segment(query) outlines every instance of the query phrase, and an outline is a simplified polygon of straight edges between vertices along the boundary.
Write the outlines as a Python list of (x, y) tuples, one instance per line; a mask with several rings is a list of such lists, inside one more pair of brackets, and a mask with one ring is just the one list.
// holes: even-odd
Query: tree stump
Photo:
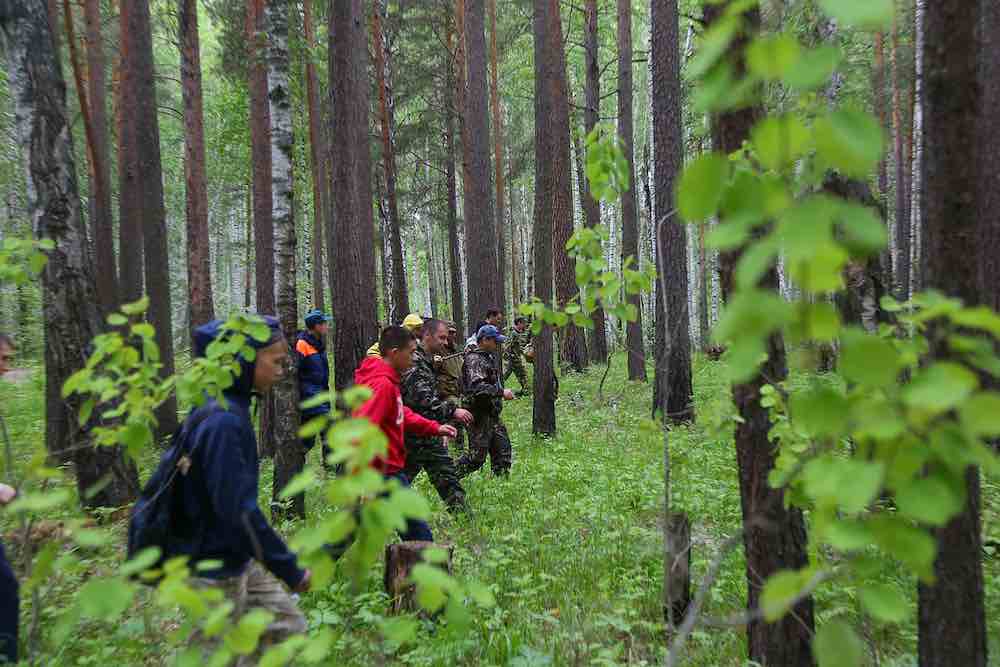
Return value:
[(669, 612), (672, 611), (673, 622), (675, 626), (680, 624), (686, 614), (691, 601), (691, 525), (686, 513), (672, 512), (669, 516), (665, 530), (666, 543), (665, 560), (665, 574), (669, 599), (664, 599), (664, 613), (669, 623)]
[(390, 598), (390, 613), (395, 614), (416, 611), (420, 608), (416, 600), (415, 587), (409, 580), (413, 567), (423, 562), (423, 551), (430, 549), (443, 549), (449, 554), (445, 563), (439, 564), (448, 574), (452, 574), (453, 545), (438, 544), (426, 541), (407, 541), (387, 545), (385, 555), (384, 587)]

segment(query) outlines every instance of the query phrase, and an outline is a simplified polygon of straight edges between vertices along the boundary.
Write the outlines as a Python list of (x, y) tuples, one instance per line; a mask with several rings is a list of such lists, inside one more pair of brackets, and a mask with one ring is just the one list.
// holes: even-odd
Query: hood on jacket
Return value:
[(297, 335), (296, 340), (303, 340), (315, 348), (318, 352), (323, 353), (325, 350), (325, 342), (323, 338), (318, 337), (308, 330), (302, 330)]
[[(223, 334), (225, 321), (220, 320), (214, 320), (195, 329), (194, 337), (195, 357), (205, 357), (209, 345)], [(233, 387), (228, 391), (241, 395), (250, 396), (253, 392), (253, 380), (255, 372), (255, 361), (250, 361), (240, 356), (238, 359), (241, 371), (239, 376), (235, 378)], [(267, 341), (260, 341), (248, 336), (248, 343), (253, 349), (258, 350), (268, 347), (278, 340), (283, 336), (278, 320), (270, 316), (261, 316), (271, 332)]]
[(385, 379), (397, 385), (401, 384), (398, 372), (380, 357), (366, 357), (358, 368), (355, 373), (355, 384), (371, 386), (379, 379)]

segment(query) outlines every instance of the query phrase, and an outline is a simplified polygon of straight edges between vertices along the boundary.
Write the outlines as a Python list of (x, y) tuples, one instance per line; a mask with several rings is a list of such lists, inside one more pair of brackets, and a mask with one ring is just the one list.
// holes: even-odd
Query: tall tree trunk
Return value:
[[(123, 82), (124, 98), (132, 110), (135, 155), (133, 161), (137, 172), (135, 181), (130, 183), (135, 189), (130, 196), (135, 197), (143, 231), (142, 235), (146, 289), (150, 302), (148, 317), (156, 330), (156, 341), (160, 349), (161, 375), (168, 378), (174, 371), (173, 333), (168, 246), (164, 201), (151, 26), (149, 4), (144, 0), (122, 0), (121, 19), (127, 23), (127, 29), (122, 31), (125, 51), (128, 55)], [(178, 425), (176, 400), (171, 396), (157, 412), (158, 428), (161, 437), (171, 434)]]
[(910, 184), (910, 218), (909, 225), (916, 248), (911, 250), (911, 257), (917, 258), (911, 272), (914, 278), (914, 284), (911, 289), (920, 289), (922, 285), (923, 262), (918, 260), (924, 255), (921, 247), (923, 235), (922, 212), (924, 144), (923, 135), (923, 110), (924, 88), (923, 76), (924, 48), (924, 26), (925, 0), (914, 0), (914, 32), (915, 36), (913, 121), (912, 127), (913, 155)]
[(253, 249), (253, 225), (252, 214), (253, 208), (252, 185), (248, 184), (246, 191), (246, 208), (245, 240), (244, 287), (244, 300), (243, 307), (245, 312), (250, 312), (252, 303), (252, 282), (253, 274), (251, 270), (253, 259), (252, 255)]
[(428, 215), (424, 220), (427, 255), (428, 298), (430, 313), (433, 317), (440, 317), (440, 312), (438, 288), (436, 277), (437, 273), (436, 268), (435, 249), (432, 218)]
[(520, 241), (519, 226), (517, 219), (517, 206), (515, 202), (516, 190), (513, 173), (513, 155), (508, 155), (507, 167), (508, 173), (507, 181), (509, 190), (509, 232), (511, 243), (511, 259), (510, 263), (511, 281), (511, 299), (515, 317), (519, 316), (517, 307), (523, 303), (523, 283), (522, 248)]
[(498, 305), (500, 294), (497, 282), (496, 230), (492, 197), (490, 192), (489, 125), (487, 67), (485, 31), (485, 0), (467, 0), (464, 21), (465, 44), (467, 49), (467, 91), (464, 115), (463, 152), (467, 178), (464, 183), (464, 218), (465, 222), (468, 283), (468, 329), (471, 330), (488, 309)]
[(336, 389), (342, 389), (353, 383), (354, 370), (377, 334), (375, 280), (375, 245), (371, 184), (372, 169), (369, 142), (369, 109), (368, 48), (364, 6), (362, 0), (332, 0), (329, 27), (329, 63), (333, 132), (332, 153), (338, 157), (333, 163), (333, 221), (328, 238), (330, 253), (330, 286), (342, 297), (334, 300), (334, 376)]
[(979, 181), (978, 194), (978, 224), (975, 236), (979, 245), (979, 288), (982, 303), (1000, 313), (1000, 226), (997, 214), (1000, 209), (1000, 119), (995, 112), (1000, 106), (1000, 4), (989, 0), (980, 0), (981, 16), (979, 53), (980, 57), (979, 70), (980, 88), (977, 173)]
[(656, 298), (656, 361), (653, 410), (677, 422), (689, 420), (692, 415), (693, 388), (692, 383), (688, 289), (687, 230), (673, 215), (675, 183), (683, 163), (682, 96), (680, 77), (679, 13), (676, 0), (651, 0), (651, 48), (653, 86), (657, 93), (653, 98), (653, 146), (655, 166), (655, 213), (651, 216), (656, 250), (656, 270), (666, 278), (659, 283), (668, 287), (666, 298)]
[(15, 110), (16, 138), (26, 158), (27, 208), (37, 237), (55, 242), (42, 275), (47, 385), (57, 388), (56, 399), (47, 393), (47, 412), (64, 417), (63, 442), (46, 442), (50, 452), (70, 451), (75, 466), (79, 496), (86, 507), (119, 507), (132, 501), (139, 491), (136, 467), (125, 460), (119, 447), (97, 447), (91, 439), (92, 430), (78, 425), (79, 397), (62, 400), (57, 391), (71, 375), (85, 366), (93, 338), (102, 331), (101, 319), (79, 200), (71, 133), (66, 118), (66, 91), (44, 0), (24, 0), (16, 8), (8, 4), (0, 12), (0, 34), (4, 38), (8, 68), (8, 84)]
[(506, 185), (504, 179), (504, 150), (503, 127), (500, 100), (498, 70), (497, 23), (496, 10), (496, 0), (488, 0), (488, 9), (490, 24), (490, 88), (493, 123), (494, 151), (494, 164), (495, 204), (498, 276), (498, 299), (497, 304), (503, 313), (507, 313), (506, 270), (506, 250), (504, 230), (506, 223), (506, 210), (504, 198)]
[[(748, 382), (731, 387), (740, 418), (735, 431), (748, 590), (747, 609), (758, 609), (762, 588), (768, 577), (784, 569), (802, 569), (808, 565), (807, 536), (802, 511), (785, 505), (783, 490), (770, 487), (768, 476), (774, 468), (776, 451), (768, 436), (771, 425), (768, 410), (760, 404), (760, 389), (765, 384), (783, 381), (787, 375), (786, 358), (783, 340), (780, 335), (772, 335), (767, 343), (767, 358), (758, 374)], [(773, 667), (812, 665), (813, 661), (810, 644), (814, 626), (813, 603), (810, 596), (798, 604), (786, 616), (774, 623), (755, 620), (747, 625), (749, 660)], [(740, 149), (749, 138), (751, 129), (762, 113), (761, 107), (749, 107), (741, 110), (722, 113), (712, 119), (713, 147), (724, 155)], [(727, 296), (732, 293), (735, 268), (742, 253), (741, 249), (720, 255), (722, 291)], [(712, 25), (726, 10), (728, 4), (704, 6), (706, 25)], [(772, 268), (762, 278), (760, 288), (772, 290), (778, 289), (777, 271)], [(751, 9), (746, 16), (752, 32), (760, 29), (760, 9)], [(729, 53), (742, 54), (750, 35), (743, 35), (732, 46)], [(744, 63), (737, 59), (733, 64), (736, 71), (744, 71)]]
[(896, 264), (896, 286), (897, 298), (904, 300), (908, 299), (910, 293), (909, 288), (911, 249), (911, 239), (909, 217), (904, 218), (908, 202), (905, 184), (904, 135), (902, 108), (902, 82), (900, 77), (899, 56), (899, 35), (898, 20), (894, 18), (892, 30), (892, 44), (890, 54), (890, 59), (892, 74), (892, 116), (894, 136), (895, 190), (896, 248), (897, 259)]
[(383, 15), (386, 11), (385, 0), (373, 0), (371, 25), (372, 39), (374, 43), (376, 86), (379, 96), (379, 111), (382, 146), (383, 167), (385, 178), (385, 197), (387, 201), (388, 236), (387, 240), (391, 254), (391, 272), (393, 309), (400, 318), (410, 312), (406, 281), (406, 274), (400, 232), (400, 223), (397, 194), (397, 181), (395, 147), (395, 130), (391, 86), (391, 71), (383, 24)]
[[(887, 133), (888, 127), (885, 106), (885, 78), (884, 33), (880, 31), (874, 34), (874, 63), (872, 71), (873, 102), (880, 126)], [(888, 177), (886, 161), (884, 157), (879, 161), (877, 179), (880, 200), (884, 201), (888, 188)]]
[[(267, 56), (267, 77), (269, 106), (273, 196), (272, 217), (275, 233), (275, 265), (277, 281), (277, 313), (286, 341), (294, 341), (298, 328), (296, 281), (296, 252), (297, 244), (294, 211), (293, 149), (294, 141), (289, 74), (289, 0), (267, 0), (265, 8), (265, 22), (268, 39)], [(281, 507), (279, 496), (284, 487), (304, 468), (305, 452), (297, 435), (299, 424), (299, 400), (296, 373), (287, 371), (274, 390), (274, 458), (273, 501), (275, 507)], [(291, 499), (290, 514), (305, 518), (305, 494), (298, 494)]]
[[(551, 170), (550, 212), (553, 228), (552, 247), (556, 300), (562, 308), (580, 294), (576, 281), (575, 263), (568, 253), (567, 244), (574, 233), (570, 126), (569, 115), (569, 102), (565, 52), (560, 19), (557, 33), (546, 33), (550, 48), (545, 57), (553, 59), (546, 81), (546, 94), (551, 96), (549, 104), (549, 148), (547, 168)], [(581, 371), (587, 366), (587, 352), (583, 330), (570, 322), (560, 333), (560, 359), (572, 370)], [(556, 30), (557, 22), (550, 16), (549, 28)]]
[(134, 100), (130, 100), (127, 94), (127, 81), (132, 75), (132, 58), (129, 53), (130, 45), (128, 18), (129, 9), (123, 2), (119, 11), (119, 51), (118, 84), (116, 88), (116, 121), (118, 132), (119, 221), (119, 279), (120, 301), (125, 304), (138, 301), (144, 293), (143, 246), (143, 228), (139, 205), (137, 180), (139, 176), (136, 160), (135, 109)]
[[(634, 161), (633, 97), (632, 10), (630, 0), (617, 0), (618, 14), (618, 46), (619, 50), (618, 65), (618, 131), (629, 172), (629, 188), (621, 196), (622, 226), (622, 265), (630, 257), (634, 259), (633, 270), (638, 270), (638, 228), (636, 194), (636, 173)], [(641, 302), (639, 295), (629, 295), (628, 302), (635, 307), (635, 320), (626, 324), (626, 346), (628, 354), (628, 379), (635, 381), (647, 381), (642, 328)]]
[(85, 0), (84, 5), (87, 45), (89, 114), (93, 133), (93, 142), (90, 147), (94, 172), (94, 188), (91, 211), (92, 241), (96, 266), (102, 267), (97, 274), (97, 294), (104, 313), (114, 312), (118, 304), (118, 283), (113, 241), (114, 225), (111, 200), (110, 169), (107, 130), (106, 79), (106, 63), (103, 46), (102, 21), (99, 0)]
[[(971, 305), (984, 301), (979, 291), (977, 264), (973, 259), (980, 256), (980, 240), (977, 234), (977, 197), (986, 194), (978, 189), (977, 156), (987, 150), (976, 142), (981, 97), (977, 80), (979, 3), (962, 0), (940, 0), (926, 4), (923, 58), (925, 83), (923, 141), (926, 149), (923, 165), (926, 280), (929, 286)], [(961, 514), (934, 532), (939, 546), (934, 566), (935, 583), (918, 585), (918, 654), (920, 667), (941, 667), (945, 665), (982, 666), (987, 665), (987, 637), (984, 607), (982, 556), (980, 480), (978, 468), (968, 467), (965, 476), (966, 503)], [(942, 337), (931, 335), (933, 357), (946, 360), (954, 354)], [(995, 220), (995, 209), (983, 211)], [(994, 275), (991, 292), (996, 291)], [(984, 162), (996, 157), (984, 156)]]
[[(535, 135), (535, 193), (533, 242), (534, 296), (546, 304), (551, 303), (553, 294), (553, 259), (552, 246), (556, 191), (556, 178), (550, 163), (555, 146), (552, 92), (560, 75), (562, 40), (560, 9), (558, 0), (534, 0), (534, 16), (533, 20), (535, 71), (534, 101)], [(532, 429), (535, 434), (554, 435), (556, 431), (554, 365), (552, 327), (544, 323), (541, 330), (534, 338), (533, 409)]]
[[(598, 15), (597, 0), (585, 0), (585, 66), (586, 74), (585, 95), (584, 128), (588, 135), (593, 131), (600, 119), (600, 80)], [(593, 363), (608, 363), (608, 352), (605, 316), (603, 309), (599, 309), (593, 314), (594, 328), (590, 352)], [(584, 202), (583, 211), (585, 226), (592, 228), (598, 226), (601, 221), (600, 203), (591, 196), (589, 185), (585, 180), (585, 192), (582, 196)]]
[(310, 160), (313, 195), (313, 219), (311, 239), (312, 293), (313, 307), (326, 312), (325, 301), (323, 267), (323, 239), (325, 232), (326, 195), (324, 181), (324, 160), (323, 133), (321, 129), (321, 111), (319, 101), (319, 88), (315, 65), (311, 53), (316, 46), (312, 13), (312, 0), (302, 0), (305, 38), (308, 49), (305, 68), (309, 130)]
[(214, 312), (209, 245), (207, 184), (206, 180), (202, 84), (197, 7), (197, 0), (180, 0), (178, 17), (182, 88), (185, 126), (185, 169), (186, 189), (188, 304), (189, 321), (192, 329), (214, 319)]
[(456, 97), (459, 92), (456, 72), (460, 65), (453, 51), (454, 37), (458, 23), (456, 17), (455, 21), (449, 21), (447, 29), (448, 62), (446, 64), (446, 78), (444, 95), (445, 107), (446, 178), (448, 243), (448, 262), (450, 275), (451, 315), (459, 329), (465, 326), (464, 300), (462, 292), (461, 267), (458, 227), (456, 158), (455, 135)]

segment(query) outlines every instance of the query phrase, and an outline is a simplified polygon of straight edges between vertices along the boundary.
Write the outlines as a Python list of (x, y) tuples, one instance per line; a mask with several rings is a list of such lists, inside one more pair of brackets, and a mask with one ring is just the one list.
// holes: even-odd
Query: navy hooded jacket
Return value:
[[(329, 391), (329, 370), (324, 341), (307, 330), (299, 333), (296, 343), (295, 350), (298, 364), (298, 377), (300, 396), (300, 400), (304, 402), (318, 395)], [(306, 419), (330, 412), (330, 407), (328, 403), (303, 410), (302, 415)]]
[[(301, 582), (305, 572), (298, 566), (296, 557), (270, 525), (258, 506), (259, 478), (258, 448), (250, 413), (255, 363), (240, 359), (241, 373), (225, 394), (227, 404), (225, 408), (212, 401), (190, 414), (188, 420), (196, 419), (198, 411), (210, 411), (187, 439), (187, 451), (192, 453), (192, 462), (187, 475), (177, 477), (182, 505), (175, 520), (184, 522), (188, 539), (172, 545), (170, 555), (189, 555), (192, 561), (217, 560), (222, 563), (218, 569), (201, 572), (199, 576), (218, 579), (241, 575), (251, 559), (257, 560), (292, 589)], [(222, 322), (215, 321), (197, 328), (194, 336), (197, 356), (204, 356), (206, 348), (221, 332)], [(250, 342), (254, 348), (261, 349), (281, 336), (278, 321), (268, 317), (267, 322), (272, 332), (270, 343)]]

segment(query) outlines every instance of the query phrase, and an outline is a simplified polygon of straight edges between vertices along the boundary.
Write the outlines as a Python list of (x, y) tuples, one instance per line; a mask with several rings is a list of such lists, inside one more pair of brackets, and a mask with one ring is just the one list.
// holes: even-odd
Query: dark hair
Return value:
[(14, 349), (15, 345), (13, 339), (6, 334), (0, 333), (0, 348), (5, 346)]
[(518, 316), (514, 321), (515, 326), (516, 325), (522, 323), (527, 323), (527, 319), (526, 318), (522, 316)]
[(502, 311), (497, 308), (489, 308), (486, 313), (486, 319), (495, 316), (502, 316)]
[(424, 320), (421, 330), (421, 337), (436, 334), (440, 327), (447, 326), (446, 322), (442, 320), (434, 318), (431, 318)]
[(414, 335), (410, 330), (400, 326), (390, 326), (383, 329), (380, 335), (379, 342), (379, 349), (380, 355), (385, 355), (389, 350), (402, 348), (406, 346), (414, 339)]

